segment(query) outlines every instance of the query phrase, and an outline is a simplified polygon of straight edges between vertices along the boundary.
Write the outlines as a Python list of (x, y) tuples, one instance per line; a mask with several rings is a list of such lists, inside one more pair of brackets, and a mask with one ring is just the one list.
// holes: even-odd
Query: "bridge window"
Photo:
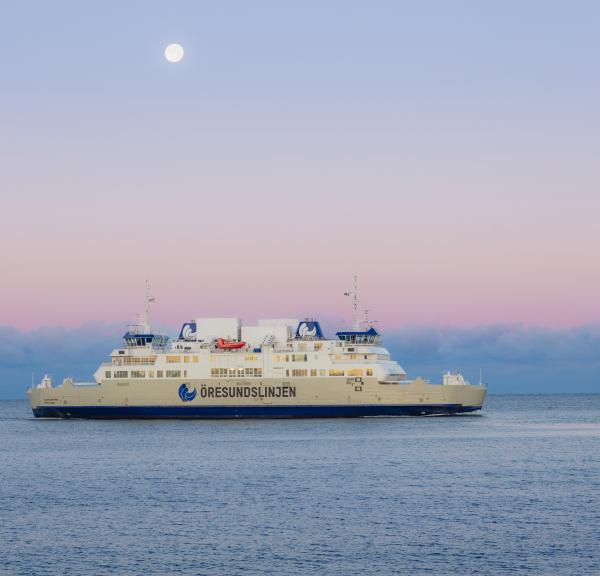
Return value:
[(373, 376), (373, 369), (371, 368), (367, 368), (366, 371), (366, 376)]
[(293, 354), (292, 357), (292, 361), (297, 362), (306, 362), (307, 360), (307, 354)]
[(181, 361), (181, 357), (177, 355), (167, 355), (166, 358), (166, 362), (169, 363), (178, 363)]
[(329, 376), (344, 376), (344, 370), (340, 369), (330, 369), (329, 372)]
[(115, 371), (114, 374), (114, 378), (127, 378), (128, 376), (128, 372), (126, 371)]
[(162, 370), (158, 370), (157, 373), (157, 378), (162, 378), (163, 376), (163, 372)]
[(111, 378), (111, 373), (110, 371), (106, 371), (105, 374), (105, 378)]
[(348, 376), (358, 377), (362, 377), (363, 375), (363, 369), (361, 368), (354, 368), (348, 370)]
[(133, 370), (131, 372), (131, 377), (134, 378), (145, 378), (145, 371)]
[(317, 369), (311, 369), (311, 377), (316, 377), (317, 375)]
[(198, 363), (199, 361), (199, 356), (197, 355), (193, 355), (192, 358), (192, 362), (194, 363)]
[(306, 377), (307, 375), (307, 369), (293, 369), (292, 372), (292, 377)]
[(179, 370), (167, 370), (166, 373), (166, 377), (169, 378), (177, 378), (181, 377), (181, 371)]

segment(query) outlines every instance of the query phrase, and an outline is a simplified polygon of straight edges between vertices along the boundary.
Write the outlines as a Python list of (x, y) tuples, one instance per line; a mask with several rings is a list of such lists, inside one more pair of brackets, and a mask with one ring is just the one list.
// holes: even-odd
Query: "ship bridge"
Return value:
[(124, 344), (128, 348), (140, 348), (142, 347), (165, 348), (168, 341), (168, 337), (160, 334), (146, 333), (139, 333), (134, 330), (128, 330), (123, 337)]
[(359, 344), (378, 345), (381, 341), (381, 337), (375, 329), (372, 327), (366, 331), (342, 331), (335, 333), (339, 340), (352, 344)]

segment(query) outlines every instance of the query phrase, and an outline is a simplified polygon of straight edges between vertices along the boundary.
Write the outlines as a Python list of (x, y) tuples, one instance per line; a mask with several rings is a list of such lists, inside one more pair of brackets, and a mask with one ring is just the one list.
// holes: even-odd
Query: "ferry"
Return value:
[(200, 419), (348, 417), (452, 415), (479, 411), (482, 407), (488, 390), (481, 383), (474, 385), (467, 382), (460, 373), (445, 373), (440, 384), (433, 384), (422, 378), (409, 379), (405, 371), (382, 345), (381, 336), (372, 324), (361, 325), (356, 316), (356, 288), (354, 292), (355, 317), (352, 329), (338, 331), (333, 339), (326, 337), (317, 319), (260, 319), (256, 325), (243, 325), (239, 318), (197, 318), (183, 323), (177, 338), (170, 342), (168, 337), (149, 329), (149, 302), (153, 301), (147, 289), (146, 312), (137, 325), (128, 329), (120, 346), (113, 350), (108, 361), (101, 364), (95, 373), (93, 382), (75, 382), (69, 377), (56, 387), (48, 375), (26, 392), (35, 417), (48, 418), (125, 419)]

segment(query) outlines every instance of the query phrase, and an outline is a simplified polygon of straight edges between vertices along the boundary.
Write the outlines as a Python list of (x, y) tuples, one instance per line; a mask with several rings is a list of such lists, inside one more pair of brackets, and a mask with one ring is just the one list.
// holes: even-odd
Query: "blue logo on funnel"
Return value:
[(183, 402), (192, 401), (196, 396), (197, 392), (195, 388), (190, 392), (185, 382), (179, 388), (178, 392), (180, 398)]

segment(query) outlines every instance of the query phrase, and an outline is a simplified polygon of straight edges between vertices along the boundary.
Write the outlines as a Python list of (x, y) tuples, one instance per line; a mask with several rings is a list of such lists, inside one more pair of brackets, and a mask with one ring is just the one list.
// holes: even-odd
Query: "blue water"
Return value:
[(89, 421), (33, 420), (25, 402), (0, 401), (0, 575), (204, 574), (345, 575), (389, 574), (434, 575), (600, 574), (600, 395), (490, 397), (483, 416), (274, 421)]

